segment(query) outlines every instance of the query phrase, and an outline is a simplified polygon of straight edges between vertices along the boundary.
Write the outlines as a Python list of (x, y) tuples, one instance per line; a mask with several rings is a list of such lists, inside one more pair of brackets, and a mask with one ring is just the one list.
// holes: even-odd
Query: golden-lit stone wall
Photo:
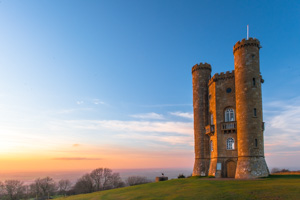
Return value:
[(249, 40), (242, 39), (242, 41), (235, 44), (233, 49), (234, 57), (235, 76), (236, 98), (236, 108), (238, 147), (238, 160), (236, 172), (236, 178), (252, 178), (268, 176), (269, 172), (264, 157), (264, 151), (263, 130), (262, 126), (263, 122), (261, 86), (261, 78), (259, 60), (259, 56), (260, 42), (256, 39), (249, 38)]
[(209, 160), (209, 137), (205, 133), (205, 126), (207, 125), (208, 121), (208, 82), (210, 78), (211, 74), (211, 66), (206, 63), (195, 64), (192, 69), (193, 85), (193, 97), (194, 119), (194, 131), (195, 153), (195, 161), (193, 173), (194, 176), (208, 176)]
[[(226, 162), (229, 160), (234, 160), (236, 163), (237, 157), (237, 135), (236, 130), (231, 130), (226, 133), (222, 130), (222, 126), (225, 121), (225, 108), (231, 108), (235, 111), (236, 104), (235, 103), (235, 88), (234, 71), (230, 72), (228, 72), (214, 75), (209, 82), (209, 107), (210, 113), (213, 113), (215, 129), (214, 135), (209, 138), (213, 141), (214, 147), (212, 152), (211, 150), (211, 158), (209, 174), (213, 176), (216, 171), (216, 167), (217, 163), (222, 163), (222, 168), (221, 173), (222, 177), (226, 177), (227, 173)], [(232, 150), (227, 150), (227, 138), (233, 138), (235, 142), (234, 149)]]

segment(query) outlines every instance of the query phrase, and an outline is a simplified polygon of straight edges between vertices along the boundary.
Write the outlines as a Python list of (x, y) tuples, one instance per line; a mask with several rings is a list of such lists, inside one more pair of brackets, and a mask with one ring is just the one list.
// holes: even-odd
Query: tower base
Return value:
[(196, 176), (208, 176), (209, 165), (210, 161), (209, 159), (205, 159), (195, 158), (194, 168), (193, 170), (193, 174), (191, 175)]
[(269, 171), (264, 157), (238, 157), (238, 159), (235, 177), (237, 179), (252, 179), (261, 177), (265, 177), (269, 176)]

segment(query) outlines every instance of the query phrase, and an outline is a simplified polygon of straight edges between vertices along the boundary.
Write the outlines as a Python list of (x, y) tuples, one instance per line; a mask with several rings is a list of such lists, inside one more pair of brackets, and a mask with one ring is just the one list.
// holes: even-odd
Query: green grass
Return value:
[(152, 183), (116, 189), (92, 193), (88, 194), (71, 196), (66, 198), (59, 198), (59, 200), (139, 200), (162, 200), (160, 199), (174, 200), (215, 199), (213, 200), (224, 199), (233, 200), (237, 199), (248, 200), (256, 199), (261, 200), (271, 200), (300, 199), (300, 175), (271, 175), (270, 177), (261, 179), (253, 180), (217, 180), (213, 178), (207, 179), (196, 177), (181, 179), (170, 180), (164, 182)]

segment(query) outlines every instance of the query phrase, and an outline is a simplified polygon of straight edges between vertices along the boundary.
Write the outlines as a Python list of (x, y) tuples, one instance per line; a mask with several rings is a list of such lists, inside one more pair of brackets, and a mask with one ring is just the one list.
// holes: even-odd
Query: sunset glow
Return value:
[(0, 161), (0, 172), (34, 171), (89, 170), (99, 167), (107, 167), (115, 169), (148, 168), (193, 168), (194, 158), (194, 144), (191, 67), (198, 62), (208, 62), (214, 67), (212, 73), (233, 70), (232, 48), (235, 42), (246, 37), (246, 25), (250, 25), (250, 37), (258, 37), (263, 47), (260, 51), (261, 73), (265, 82), (262, 87), (265, 130), (265, 156), (269, 167), (283, 167), (300, 170), (300, 97), (299, 93), (300, 77), (299, 47), (300, 39), (300, 4), (296, 1), (267, 3), (259, 1), (210, 2), (206, 1), (93, 1), (53, 1), (2, 0), (0, 4)]

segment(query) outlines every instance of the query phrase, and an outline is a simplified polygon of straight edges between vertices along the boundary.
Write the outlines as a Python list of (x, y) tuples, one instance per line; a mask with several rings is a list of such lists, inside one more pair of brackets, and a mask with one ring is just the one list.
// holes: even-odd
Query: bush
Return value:
[(185, 174), (179, 174), (178, 177), (178, 179), (183, 178), (187, 178), (183, 175)]
[(284, 169), (277, 168), (273, 168), (271, 171), (272, 175), (274, 173), (286, 172), (290, 172), (290, 170), (288, 169), (282, 168)]
[(146, 178), (147, 177), (139, 176), (131, 176), (127, 178), (126, 181), (127, 185), (131, 186), (136, 185), (143, 184), (151, 182), (151, 181)]

